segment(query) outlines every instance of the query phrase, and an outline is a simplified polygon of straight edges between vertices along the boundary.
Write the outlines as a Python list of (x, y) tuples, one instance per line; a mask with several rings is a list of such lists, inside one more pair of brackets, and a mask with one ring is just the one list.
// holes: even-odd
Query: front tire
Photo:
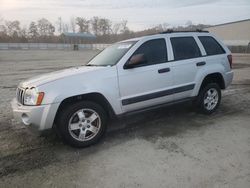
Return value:
[(209, 83), (203, 88), (201, 90), (198, 96), (197, 101), (198, 108), (201, 113), (206, 114), (211, 114), (216, 111), (216, 110), (219, 106), (221, 101), (221, 90), (218, 84), (214, 83)]
[(58, 128), (62, 138), (66, 143), (74, 147), (86, 147), (94, 144), (98, 142), (103, 136), (105, 134), (107, 121), (107, 116), (105, 111), (100, 105), (90, 101), (83, 101), (66, 106), (59, 115), (57, 122), (57, 128)]

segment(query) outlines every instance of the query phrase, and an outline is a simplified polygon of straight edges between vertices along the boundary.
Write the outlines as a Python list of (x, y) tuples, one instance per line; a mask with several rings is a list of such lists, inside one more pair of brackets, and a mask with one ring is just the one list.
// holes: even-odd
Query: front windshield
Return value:
[(116, 64), (125, 54), (136, 42), (137, 41), (128, 41), (130, 42), (126, 42), (116, 43), (112, 45), (105, 49), (92, 59), (87, 65), (88, 66), (106, 66), (110, 65), (111, 66)]

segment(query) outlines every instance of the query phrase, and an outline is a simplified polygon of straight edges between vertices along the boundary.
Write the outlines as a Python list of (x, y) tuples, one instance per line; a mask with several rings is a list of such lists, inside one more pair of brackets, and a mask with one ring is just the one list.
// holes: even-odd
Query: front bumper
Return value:
[(51, 104), (47, 105), (33, 106), (28, 106), (22, 105), (17, 102), (16, 98), (14, 98), (11, 103), (12, 108), (14, 117), (18, 122), (21, 122), (26, 125), (41, 131), (52, 128), (57, 110), (59, 106), (59, 103)]

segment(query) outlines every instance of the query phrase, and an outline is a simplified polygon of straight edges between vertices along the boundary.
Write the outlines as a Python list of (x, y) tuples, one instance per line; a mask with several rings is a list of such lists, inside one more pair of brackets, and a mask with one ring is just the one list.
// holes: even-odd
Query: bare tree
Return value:
[[(90, 21), (82, 17), (77, 17), (76, 19), (73, 17), (71, 18), (69, 23), (63, 23), (63, 22), (60, 16), (57, 23), (58, 25), (57, 29), (59, 33), (71, 31), (76, 32), (77, 29), (80, 32), (91, 32), (97, 36), (95, 42), (100, 43), (106, 42), (108, 43), (117, 41), (122, 40), (133, 37), (137, 37), (149, 34), (159, 33), (159, 31), (163, 31), (171, 28), (167, 23), (160, 24), (155, 27), (148, 29), (142, 31), (134, 32), (129, 29), (127, 25), (128, 21), (124, 20), (118, 23), (112, 25), (111, 21), (109, 19), (97, 17), (93, 17)], [(54, 35), (55, 28), (50, 21), (44, 18), (41, 19), (36, 22), (31, 22), (27, 30), (25, 27), (21, 27), (19, 20), (9, 21), (5, 21), (0, 15), (0, 42), (27, 42), (29, 38), (29, 40), (39, 42), (63, 42), (63, 37), (59, 35)], [(172, 27), (171, 29), (176, 30), (189, 30), (202, 29), (209, 26), (201, 24), (194, 25), (190, 20), (183, 26)]]
[(112, 29), (112, 33), (116, 35), (119, 34), (129, 33), (129, 28), (127, 26), (127, 20), (124, 20), (120, 22), (113, 25)]
[(121, 33), (125, 33), (129, 32), (129, 28), (127, 26), (128, 21), (127, 20), (123, 20), (121, 23), (121, 27), (120, 31)]
[(4, 20), (1, 16), (0, 14), (0, 42), (8, 42), (7, 28), (6, 27), (4, 24)]
[(28, 36), (28, 31), (26, 27), (24, 26), (25, 27), (21, 28), (20, 33), (20, 42), (27, 42)]
[(63, 22), (61, 17), (58, 17), (58, 19), (56, 23), (58, 27), (58, 30), (59, 34), (62, 34), (63, 30)]
[(121, 24), (119, 23), (117, 23), (113, 25), (112, 28), (112, 34), (116, 35), (120, 32)]
[(99, 20), (98, 25), (100, 33), (103, 35), (107, 35), (111, 33), (111, 25), (112, 25), (110, 20), (108, 19), (102, 18), (100, 19)]
[(97, 36), (98, 34), (99, 36), (99, 17), (93, 17), (91, 20), (91, 25), (93, 33)]
[(91, 27), (94, 34), (98, 36), (99, 35), (106, 35), (110, 34), (112, 30), (111, 29), (112, 24), (110, 20), (105, 18), (93, 17), (91, 20)]
[(3, 25), (4, 24), (4, 20), (2, 16), (0, 14), (0, 25)]
[(52, 23), (47, 20), (48, 19), (43, 18), (39, 20), (38, 19), (38, 23), (37, 25), (39, 34), (42, 36), (50, 36), (54, 35), (55, 29), (55, 28), (52, 24)]
[(2, 36), (7, 35), (7, 29), (4, 24), (4, 20), (0, 15), (0, 36)]
[(76, 24), (75, 19), (76, 18), (72, 17), (70, 19), (70, 27), (73, 33), (77, 32), (76, 31)]
[(77, 17), (76, 20), (76, 26), (77, 24), (79, 28), (79, 32), (89, 32), (89, 22), (90, 24), (89, 20), (86, 19), (82, 17)]
[(0, 25), (0, 35), (4, 35), (3, 34), (7, 35), (7, 27), (6, 29), (5, 25)]
[(63, 31), (64, 33), (67, 32), (65, 33), (69, 32), (69, 25), (67, 24), (63, 24)]
[(160, 24), (155, 27), (155, 28), (158, 32), (162, 32), (167, 30), (169, 26), (169, 24), (167, 23), (162, 23), (164, 24)]
[(15, 21), (6, 21), (5, 23), (7, 31), (7, 34), (12, 37), (15, 38), (19, 36), (21, 28), (20, 30), (20, 22), (17, 20), (13, 20)]
[(28, 35), (29, 33), (29, 35), (32, 39), (36, 39), (39, 35), (38, 30), (38, 28), (35, 22), (32, 21), (29, 26)]

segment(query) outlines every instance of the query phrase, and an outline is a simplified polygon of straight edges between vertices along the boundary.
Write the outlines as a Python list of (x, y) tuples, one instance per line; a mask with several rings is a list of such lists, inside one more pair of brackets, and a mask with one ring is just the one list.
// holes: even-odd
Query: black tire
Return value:
[[(63, 140), (63, 141), (72, 146), (80, 148), (87, 147), (91, 145), (96, 144), (104, 135), (106, 130), (107, 124), (107, 115), (104, 109), (99, 104), (89, 101), (82, 101), (80, 102), (71, 104), (65, 107), (64, 108), (58, 116), (57, 119), (57, 129), (58, 129)], [(69, 130), (69, 124), (75, 113), (82, 109), (90, 109), (94, 111), (95, 113), (99, 115), (98, 121), (100, 122), (100, 127), (94, 137), (88, 140), (82, 141), (78, 140), (71, 135), (76, 135)], [(79, 128), (79, 136), (82, 128), (83, 130), (83, 127)], [(80, 119), (77, 121), (81, 122)], [(86, 131), (88, 131), (87, 129), (86, 127)]]
[[(218, 84), (216, 83), (210, 83), (208, 84), (200, 90), (199, 94), (196, 101), (196, 105), (198, 108), (199, 112), (204, 113), (202, 114), (207, 114), (207, 115), (211, 114), (216, 111), (216, 110), (219, 106), (221, 101), (221, 90)], [(209, 90), (210, 91), (216, 91), (218, 96), (217, 103), (213, 102), (211, 103), (215, 105), (211, 105), (212, 108), (210, 109), (209, 110), (208, 105), (205, 100), (205, 99), (210, 100), (208, 99), (207, 99)], [(212, 98), (211, 100), (213, 100)]]

